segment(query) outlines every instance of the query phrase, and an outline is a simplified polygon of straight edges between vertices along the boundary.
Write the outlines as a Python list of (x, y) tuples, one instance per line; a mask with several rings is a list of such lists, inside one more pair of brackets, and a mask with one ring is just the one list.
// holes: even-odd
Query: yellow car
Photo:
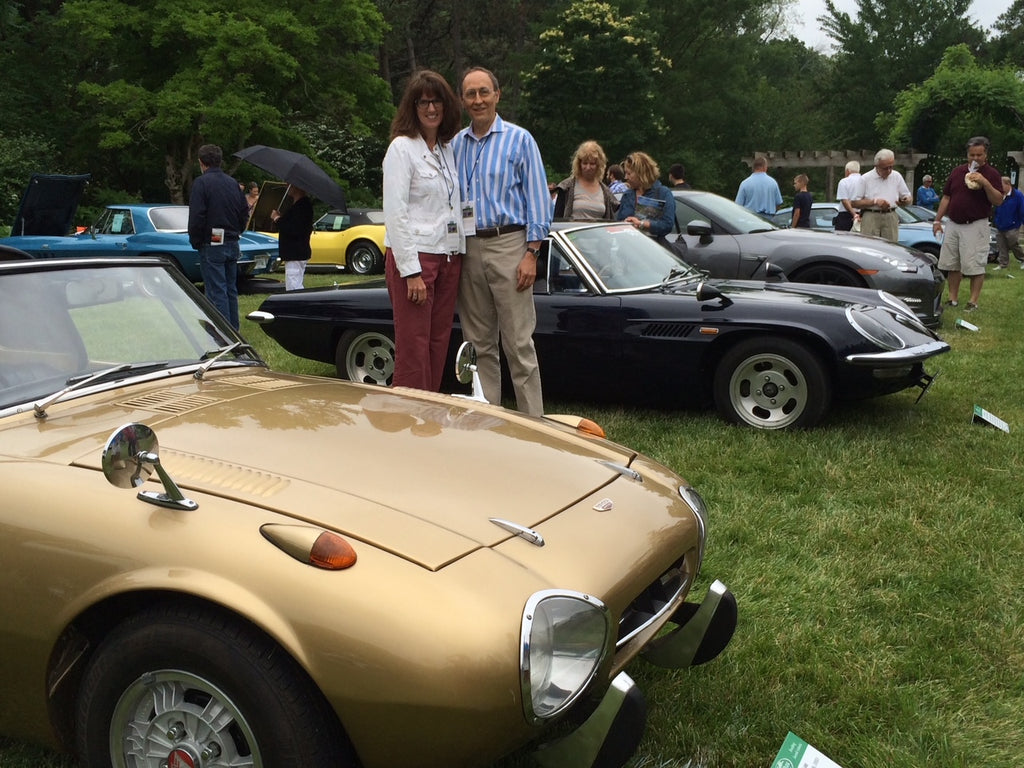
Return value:
[(349, 208), (347, 213), (330, 211), (315, 222), (311, 239), (312, 255), (308, 265), (311, 268), (330, 266), (336, 268), (345, 267), (346, 271), (361, 275), (382, 273), (384, 269), (384, 214), (381, 209)]

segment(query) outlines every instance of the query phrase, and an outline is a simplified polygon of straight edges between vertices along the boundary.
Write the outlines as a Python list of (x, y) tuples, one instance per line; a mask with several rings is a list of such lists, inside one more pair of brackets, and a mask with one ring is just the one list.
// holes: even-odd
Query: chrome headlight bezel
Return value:
[(679, 494), (682, 499), (693, 512), (699, 528), (699, 544), (697, 570), (698, 574), (703, 560), (706, 545), (708, 510), (706, 503), (701, 495), (691, 486), (681, 485), (678, 489)]
[(609, 612), (603, 601), (584, 593), (567, 590), (544, 590), (533, 594), (526, 603), (521, 624), (520, 671), (524, 714), (530, 724), (539, 724), (549, 721), (567, 710), (587, 691), (614, 645), (615, 637), (613, 623)]

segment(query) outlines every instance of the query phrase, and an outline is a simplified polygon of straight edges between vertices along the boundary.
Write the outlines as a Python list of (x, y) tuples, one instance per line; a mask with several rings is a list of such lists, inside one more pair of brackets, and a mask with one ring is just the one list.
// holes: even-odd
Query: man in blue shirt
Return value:
[(925, 175), (922, 179), (922, 185), (917, 189), (916, 196), (916, 205), (928, 208), (934, 211), (940, 199), (940, 197), (933, 187), (933, 177), (930, 175)]
[(200, 266), (205, 295), (235, 329), (239, 328), (237, 282), (237, 264), (239, 257), (239, 238), (248, 221), (248, 206), (246, 198), (237, 181), (225, 173), (221, 167), (223, 156), (220, 146), (205, 144), (198, 149), (198, 157), (202, 173), (193, 183), (190, 191), (188, 230), (190, 243), (200, 256)]
[(997, 230), (998, 263), (995, 269), (1000, 270), (1009, 268), (1009, 254), (1012, 252), (1017, 260), (1022, 263), (1020, 269), (1024, 269), (1024, 251), (1020, 243), (1020, 229), (1024, 221), (1024, 193), (1013, 187), (1009, 177), (1003, 176), (1001, 180), (1004, 196), (1003, 203), (994, 209), (993, 224)]
[(735, 201), (740, 205), (760, 215), (767, 217), (773, 215), (783, 202), (780, 189), (776, 180), (767, 174), (768, 163), (765, 157), (761, 156), (754, 159), (753, 172), (740, 184)]
[(501, 401), (499, 340), (508, 362), (518, 409), (531, 415), (543, 415), (541, 380), (533, 337), (537, 319), (532, 290), (537, 274), (537, 254), (550, 226), (552, 207), (544, 166), (537, 143), (527, 130), (502, 120), (495, 111), (501, 94), (496, 76), (487, 69), (473, 67), (464, 76), (459, 94), (472, 123), (455, 137), (453, 145), (460, 181), (466, 249), (460, 282), (458, 306), (463, 336), (476, 347), (478, 371), (486, 400), (499, 405)]

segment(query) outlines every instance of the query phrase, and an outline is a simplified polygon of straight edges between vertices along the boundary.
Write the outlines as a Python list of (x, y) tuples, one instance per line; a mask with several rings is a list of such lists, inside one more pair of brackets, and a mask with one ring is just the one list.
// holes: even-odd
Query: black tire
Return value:
[(814, 264), (803, 268), (789, 277), (790, 281), (796, 282), (849, 287), (868, 287), (863, 278), (854, 271), (842, 266), (831, 264)]
[(383, 255), (375, 244), (367, 240), (358, 240), (347, 248), (346, 257), (346, 269), (354, 274), (365, 275), (379, 273), (383, 271), (384, 262)]
[(349, 330), (342, 334), (337, 347), (335, 363), (338, 376), (356, 382), (388, 386), (392, 384), (395, 365), (395, 346), (393, 334), (380, 331), (363, 331)]
[(267, 636), (238, 619), (203, 608), (166, 607), (153, 609), (128, 619), (102, 642), (86, 669), (77, 705), (76, 736), (79, 757), (84, 768), (165, 767), (172, 755), (187, 754), (197, 766), (203, 749), (214, 750), (201, 761), (204, 768), (234, 765), (243, 760), (254, 768), (308, 768), (312, 766), (350, 767), (356, 764), (337, 720), (320, 693), (294, 661)]
[(814, 353), (803, 345), (781, 337), (752, 338), (738, 344), (724, 355), (714, 373), (713, 392), (717, 409), (727, 421), (763, 429), (808, 428), (817, 425), (823, 418), (831, 402), (831, 384), (823, 365)]

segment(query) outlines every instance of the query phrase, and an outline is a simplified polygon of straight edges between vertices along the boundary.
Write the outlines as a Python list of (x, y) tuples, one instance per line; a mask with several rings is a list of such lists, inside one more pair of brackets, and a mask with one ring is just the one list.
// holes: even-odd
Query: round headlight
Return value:
[(548, 590), (536, 593), (528, 601), (523, 614), (520, 660), (524, 710), (529, 722), (537, 723), (557, 715), (573, 703), (586, 689), (593, 679), (613, 640), (610, 616), (604, 604), (595, 598), (576, 592)]
[(846, 314), (849, 322), (859, 333), (870, 341), (887, 350), (901, 350), (907, 345), (902, 338), (895, 332), (859, 308), (847, 308)]

